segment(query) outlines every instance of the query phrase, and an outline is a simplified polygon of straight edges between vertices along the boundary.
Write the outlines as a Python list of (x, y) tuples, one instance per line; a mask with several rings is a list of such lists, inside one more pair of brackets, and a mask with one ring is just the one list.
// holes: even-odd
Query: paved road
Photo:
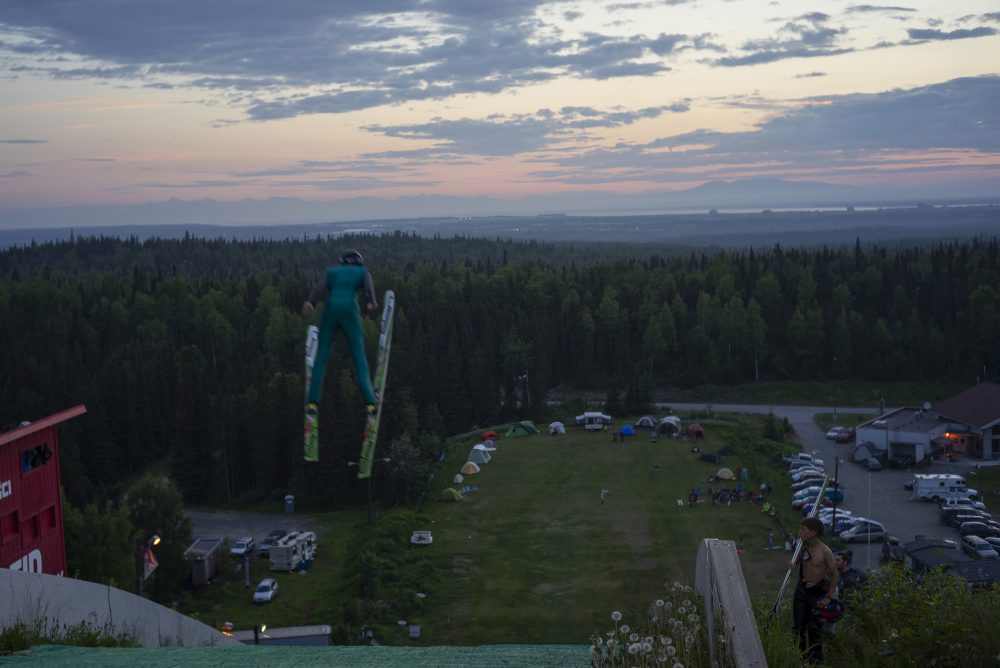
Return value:
[[(831, 413), (831, 407), (781, 406), (765, 406), (726, 404), (711, 404), (712, 410), (718, 412), (767, 414), (770, 409), (779, 418), (787, 418), (801, 441), (803, 451), (816, 453), (825, 462), (827, 471), (833, 473), (835, 460), (840, 457), (839, 478), (844, 487), (845, 500), (841, 507), (851, 511), (854, 515), (868, 517), (882, 522), (892, 534), (905, 542), (920, 534), (934, 537), (959, 539), (958, 530), (940, 523), (937, 506), (929, 502), (911, 499), (911, 493), (902, 487), (905, 482), (912, 479), (914, 471), (886, 469), (872, 473), (852, 461), (853, 444), (839, 444), (827, 439), (813, 421), (815, 413)], [(877, 567), (881, 553), (881, 542), (869, 545), (859, 544), (850, 547), (854, 553), (854, 565), (861, 570)], [(959, 461), (953, 464), (935, 464), (928, 468), (919, 468), (921, 473), (955, 473), (966, 475), (978, 460)], [(704, 404), (662, 404), (657, 407), (669, 407), (679, 414), (705, 408)], [(874, 408), (839, 408), (839, 414), (874, 414), (878, 410)], [(969, 479), (970, 486), (975, 487), (974, 479)]]

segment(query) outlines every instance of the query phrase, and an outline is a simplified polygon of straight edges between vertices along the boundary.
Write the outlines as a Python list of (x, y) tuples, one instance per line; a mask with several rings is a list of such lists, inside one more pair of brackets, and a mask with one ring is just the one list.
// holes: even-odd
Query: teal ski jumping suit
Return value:
[(359, 289), (363, 289), (367, 303), (372, 304), (376, 302), (372, 275), (360, 264), (342, 264), (329, 267), (310, 295), (308, 302), (314, 306), (326, 293), (326, 300), (319, 333), (318, 343), (307, 401), (318, 404), (321, 395), (324, 369), (332, 344), (333, 337), (338, 327), (343, 330), (353, 359), (355, 372), (360, 392), (366, 405), (377, 404), (371, 381), (364, 345), (361, 315), (356, 296)]

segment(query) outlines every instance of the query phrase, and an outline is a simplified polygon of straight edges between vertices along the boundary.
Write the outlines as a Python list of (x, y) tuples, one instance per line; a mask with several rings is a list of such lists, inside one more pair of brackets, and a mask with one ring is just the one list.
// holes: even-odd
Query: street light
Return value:
[[(368, 521), (370, 525), (373, 521), (372, 512), (372, 481), (373, 475), (369, 475), (367, 478), (367, 503)], [(375, 462), (387, 463), (391, 461), (391, 458), (387, 457), (373, 460), (373, 464)], [(347, 464), (350, 467), (358, 467), (360, 463), (352, 461), (348, 461)]]
[(143, 596), (143, 582), (157, 567), (158, 563), (152, 552), (152, 548), (158, 546), (161, 542), (161, 537), (155, 534), (145, 541), (140, 538), (136, 539), (135, 564), (135, 591), (136, 595)]

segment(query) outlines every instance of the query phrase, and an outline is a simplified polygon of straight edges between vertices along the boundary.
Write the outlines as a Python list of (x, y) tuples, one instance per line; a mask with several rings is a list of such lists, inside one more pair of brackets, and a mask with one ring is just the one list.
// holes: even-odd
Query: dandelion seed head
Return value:
[(655, 603), (657, 607), (663, 607), (664, 605), (664, 600), (662, 599), (657, 599)]
[(630, 629), (629, 625), (625, 624), (621, 626), (621, 631), (624, 635), (625, 634), (629, 633)]
[(628, 650), (629, 654), (630, 654), (634, 655), (638, 653), (640, 649), (640, 645), (636, 643), (634, 643), (629, 645)]
[(669, 657), (671, 657), (675, 656), (677, 650), (676, 649), (673, 645), (669, 645), (666, 649), (666, 652)]
[(682, 603), (682, 605), (686, 607), (690, 607), (691, 603), (689, 599), (684, 599)]
[(691, 635), (685, 635), (684, 640), (686, 646), (689, 646), (694, 643), (694, 637)]
[(638, 641), (639, 637), (637, 633), (632, 633), (629, 637), (630, 641), (634, 643)]
[(684, 606), (682, 606), (677, 609), (677, 613), (681, 615), (683, 615), (687, 613), (687, 608)]
[(622, 619), (622, 614), (618, 611), (613, 611), (611, 615), (611, 616), (614, 621), (618, 621)]
[(648, 642), (644, 642), (641, 646), (642, 650), (644, 653), (648, 653), (652, 651), (652, 644)]
[(698, 615), (693, 613), (688, 615), (688, 621), (691, 622), (697, 622), (698, 620)]

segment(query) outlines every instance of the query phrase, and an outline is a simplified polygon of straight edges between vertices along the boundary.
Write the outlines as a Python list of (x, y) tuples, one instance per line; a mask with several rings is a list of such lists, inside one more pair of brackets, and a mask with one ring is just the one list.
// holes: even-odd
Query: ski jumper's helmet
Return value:
[(346, 264), (363, 265), (364, 263), (363, 257), (360, 252), (354, 249), (348, 249), (341, 255), (341, 263)]

